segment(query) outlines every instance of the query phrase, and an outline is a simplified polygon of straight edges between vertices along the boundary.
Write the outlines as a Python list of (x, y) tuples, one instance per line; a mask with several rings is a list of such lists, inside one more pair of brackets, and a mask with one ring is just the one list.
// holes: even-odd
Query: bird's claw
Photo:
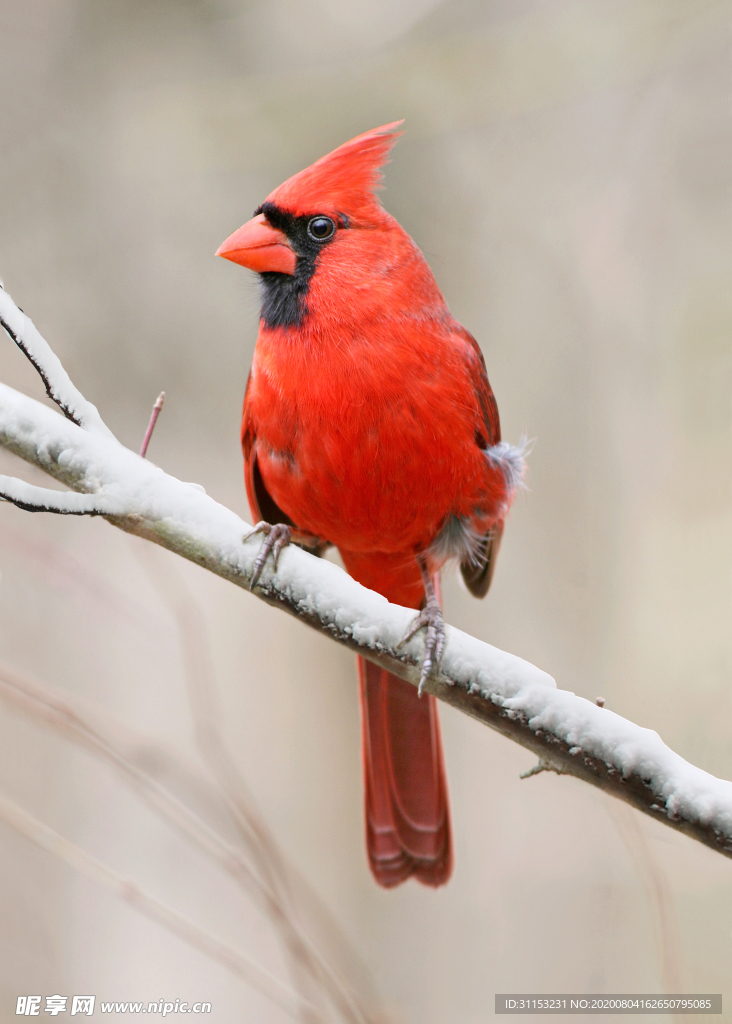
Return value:
[(273, 558), (273, 563), (276, 571), (279, 555), (282, 549), (291, 543), (291, 532), (290, 527), (284, 524), (270, 524), (263, 521), (255, 526), (245, 539), (250, 539), (255, 533), (263, 533), (265, 538), (254, 564), (250, 585), (251, 590), (257, 585), (267, 558), (271, 551)]
[(399, 644), (401, 646), (414, 636), (419, 630), (426, 627), (425, 646), (425, 652), (417, 695), (421, 696), (427, 680), (433, 669), (438, 667), (440, 662), (445, 643), (445, 629), (442, 611), (436, 598), (428, 598), (424, 608), (420, 612)]

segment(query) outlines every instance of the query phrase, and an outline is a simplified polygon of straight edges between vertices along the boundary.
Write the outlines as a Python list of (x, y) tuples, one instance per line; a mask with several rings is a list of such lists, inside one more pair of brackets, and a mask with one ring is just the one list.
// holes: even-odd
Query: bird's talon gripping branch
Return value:
[(265, 538), (258, 556), (254, 564), (250, 585), (252, 590), (257, 585), (268, 555), (272, 552), (274, 568), (277, 569), (279, 555), (282, 549), (291, 543), (291, 534), (290, 527), (284, 524), (276, 524), (272, 525), (263, 521), (258, 523), (246, 537), (247, 540), (257, 533), (263, 533)]
[(430, 602), (422, 609), (400, 644), (400, 646), (412, 637), (421, 629), (426, 627), (425, 648), (425, 653), (422, 665), (422, 670), (417, 694), (421, 696), (426, 682), (433, 670), (439, 666), (445, 642), (445, 634), (443, 617), (439, 604), (435, 601), (434, 603)]
[(426, 597), (425, 606), (420, 612), (399, 644), (401, 646), (414, 636), (421, 628), (426, 628), (425, 645), (425, 652), (417, 695), (421, 696), (426, 682), (433, 670), (439, 666), (445, 643), (445, 627), (441, 608), (424, 558), (420, 555), (417, 559), (423, 579)]

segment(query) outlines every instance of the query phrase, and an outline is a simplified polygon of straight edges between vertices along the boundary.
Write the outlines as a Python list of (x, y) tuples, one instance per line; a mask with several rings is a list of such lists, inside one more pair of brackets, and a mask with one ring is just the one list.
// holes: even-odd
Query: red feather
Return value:
[(288, 179), (270, 194), (267, 200), (293, 213), (346, 213), (353, 222), (369, 222), (379, 211), (383, 212), (374, 194), (381, 181), (381, 169), (392, 146), (401, 133), (396, 130), (404, 122), (398, 121), (367, 132), (351, 140)]

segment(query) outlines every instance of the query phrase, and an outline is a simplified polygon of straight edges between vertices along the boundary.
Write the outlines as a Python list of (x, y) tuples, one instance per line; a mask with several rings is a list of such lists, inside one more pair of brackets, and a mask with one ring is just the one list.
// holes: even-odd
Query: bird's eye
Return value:
[(335, 223), (330, 218), (323, 216), (317, 216), (310, 220), (307, 227), (308, 233), (312, 238), (318, 241), (323, 241), (329, 239), (335, 233)]

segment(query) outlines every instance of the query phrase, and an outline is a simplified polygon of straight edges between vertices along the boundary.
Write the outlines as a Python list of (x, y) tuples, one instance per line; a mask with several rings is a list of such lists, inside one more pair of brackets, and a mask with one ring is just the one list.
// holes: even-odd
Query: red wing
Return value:
[(244, 470), (246, 490), (252, 518), (255, 524), (263, 520), (262, 511), (258, 502), (254, 485), (254, 474), (256, 462), (255, 445), (256, 436), (254, 426), (251, 420), (248, 398), (251, 381), (251, 370), (247, 379), (244, 398), (241, 431), (241, 442), (244, 458)]
[[(501, 438), (499, 414), (496, 401), (489, 382), (482, 352), (475, 338), (465, 329), (461, 328), (462, 337), (470, 346), (467, 355), (473, 383), (481, 412), (485, 433), (484, 444), (479, 440), (480, 447), (489, 447), (498, 443)], [(503, 530), (503, 522), (500, 522), (482, 538), (479, 555), (476, 560), (462, 562), (460, 566), (461, 574), (468, 589), (474, 596), (481, 598), (487, 594), (492, 579)]]
[(488, 379), (484, 357), (476, 339), (464, 328), (460, 327), (460, 334), (470, 347), (467, 353), (468, 362), (476, 395), (478, 400), (486, 433), (487, 446), (493, 446), (501, 440), (500, 422), (497, 404)]
[(257, 458), (256, 431), (249, 412), (247, 397), (251, 376), (251, 372), (245, 393), (241, 433), (241, 439), (244, 458), (245, 482), (250, 511), (255, 524), (261, 521), (267, 522), (271, 525), (284, 524), (291, 527), (294, 542), (319, 557), (330, 546), (327, 541), (300, 530), (288, 514), (279, 507), (265, 485)]
[(247, 400), (251, 378), (250, 372), (245, 392), (241, 433), (241, 438), (245, 467), (245, 481), (250, 510), (255, 523), (263, 520), (272, 525), (280, 523), (293, 527), (296, 526), (291, 519), (276, 503), (265, 486), (257, 460), (256, 437), (255, 427), (251, 419)]
[(250, 371), (247, 380), (243, 402), (243, 407), (241, 431), (241, 441), (245, 462), (249, 461), (255, 437), (254, 427), (251, 420), (248, 398), (251, 381), (251, 369)]

